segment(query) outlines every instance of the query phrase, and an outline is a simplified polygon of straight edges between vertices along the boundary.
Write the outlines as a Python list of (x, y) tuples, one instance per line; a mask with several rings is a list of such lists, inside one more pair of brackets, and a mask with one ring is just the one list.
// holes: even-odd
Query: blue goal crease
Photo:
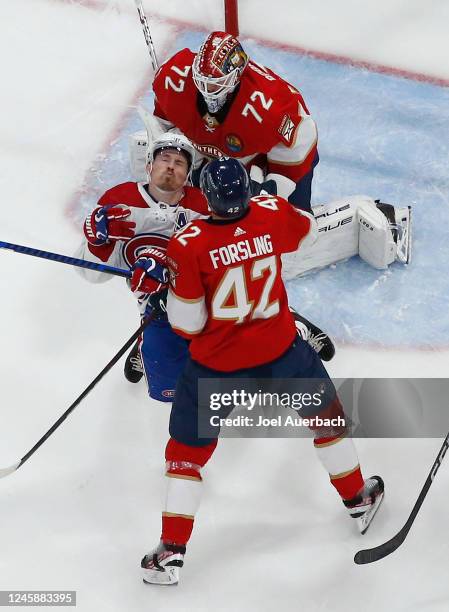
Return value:
[[(359, 67), (339, 64), (287, 51), (268, 49), (248, 40), (244, 45), (253, 59), (269, 67), (300, 89), (312, 115), (318, 123), (320, 160), (314, 177), (313, 202), (317, 204), (356, 194), (366, 194), (397, 206), (413, 205), (413, 256), (411, 265), (394, 264), (386, 271), (375, 270), (356, 257), (321, 271), (287, 283), (290, 302), (299, 311), (343, 343), (404, 347), (421, 347), (436, 348), (449, 345), (449, 276), (446, 271), (449, 260), (449, 242), (447, 238), (449, 218), (449, 89), (396, 76), (375, 73)], [(144, 128), (136, 112), (131, 112), (117, 139), (96, 159), (81, 191), (74, 215), (80, 223), (102, 193), (113, 185), (130, 179), (128, 135)], [(204, 38), (204, 33), (184, 32), (174, 43), (172, 52), (185, 47), (197, 49)], [(150, 82), (141, 103), (151, 110), (154, 106)]]

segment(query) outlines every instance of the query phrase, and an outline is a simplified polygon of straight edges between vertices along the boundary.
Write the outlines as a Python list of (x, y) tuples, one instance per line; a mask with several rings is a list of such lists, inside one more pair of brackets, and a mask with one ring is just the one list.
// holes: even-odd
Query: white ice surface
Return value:
[[(444, 464), (405, 545), (389, 558), (373, 566), (356, 567), (351, 556), (360, 547), (374, 545), (390, 537), (404, 522), (440, 445), (440, 440), (365, 440), (358, 443), (365, 474), (381, 473), (388, 486), (387, 500), (370, 532), (363, 539), (356, 535), (316, 459), (309, 440), (223, 440), (207, 470), (204, 498), (179, 588), (157, 590), (139, 582), (139, 560), (158, 539), (164, 450), (167, 434), (168, 408), (147, 399), (144, 387), (125, 384), (119, 364), (20, 471), (0, 481), (0, 589), (77, 589), (79, 611), (224, 610), (386, 611), (448, 611), (447, 577), (448, 542), (447, 515), (448, 466)], [(95, 157), (114, 136), (114, 128), (149, 77), (148, 61), (132, 1), (113, 2), (96, 9), (97, 2), (22, 1), (2, 3), (0, 149), (2, 206), (0, 239), (71, 254), (81, 237), (65, 215), (72, 196)], [(22, 456), (81, 392), (138, 325), (135, 305), (118, 278), (102, 286), (89, 286), (68, 267), (1, 251), (1, 430), (0, 467), (6, 467)], [(269, 21), (253, 8), (247, 33), (448, 78), (447, 3), (392, 0), (372, 3), (349, 1), (312, 3), (282, 1)], [(334, 376), (447, 376), (448, 352), (399, 352), (341, 348), (329, 369)], [(158, 48), (165, 49), (174, 33), (171, 26), (157, 21), (154, 34)], [(177, 16), (185, 20), (193, 16), (188, 0), (178, 4)], [(242, 0), (242, 16), (255, 5), (254, 0)]]

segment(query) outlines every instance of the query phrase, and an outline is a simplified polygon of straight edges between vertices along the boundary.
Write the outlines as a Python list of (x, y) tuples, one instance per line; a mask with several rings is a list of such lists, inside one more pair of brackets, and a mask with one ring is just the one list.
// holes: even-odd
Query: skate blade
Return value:
[(407, 251), (407, 259), (406, 263), (408, 264), (411, 263), (412, 255), (412, 235), (413, 237), (412, 228), (412, 211), (411, 206), (408, 206), (409, 216), (408, 230)]
[(357, 519), (357, 523), (361, 534), (364, 535), (367, 531), (372, 521), (384, 498), (385, 492), (383, 491), (376, 499), (374, 503), (368, 511), (361, 517)]
[(404, 225), (400, 224), (403, 234), (401, 240), (401, 246), (397, 254), (398, 261), (404, 264), (411, 264), (412, 248), (412, 211), (411, 206), (407, 206), (407, 213), (403, 221)]
[(167, 567), (162, 571), (158, 570), (144, 569), (142, 578), (144, 583), (149, 584), (167, 586), (173, 585), (177, 585), (179, 581), (179, 567)]

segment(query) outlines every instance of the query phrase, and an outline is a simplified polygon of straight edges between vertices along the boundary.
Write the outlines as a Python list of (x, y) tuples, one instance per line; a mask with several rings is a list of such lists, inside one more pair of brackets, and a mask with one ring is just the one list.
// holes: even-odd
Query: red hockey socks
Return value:
[(315, 438), (314, 444), (319, 458), (325, 468), (328, 472), (332, 484), (338, 492), (342, 499), (346, 500), (351, 499), (356, 496), (359, 491), (364, 485), (364, 480), (361, 473), (357, 453), (352, 439), (344, 436), (336, 436), (325, 438)]
[(165, 543), (172, 543), (185, 546), (191, 535), (193, 527), (195, 514), (199, 507), (202, 491), (202, 481), (200, 470), (207, 462), (213, 453), (217, 444), (217, 440), (203, 447), (193, 447), (178, 442), (172, 438), (168, 442), (165, 453), (167, 485), (166, 492), (165, 509), (162, 514), (162, 531), (161, 540)]

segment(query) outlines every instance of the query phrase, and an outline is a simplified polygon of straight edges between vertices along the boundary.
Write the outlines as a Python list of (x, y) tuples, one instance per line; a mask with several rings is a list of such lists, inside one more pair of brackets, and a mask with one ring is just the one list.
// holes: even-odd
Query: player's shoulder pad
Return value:
[(138, 190), (137, 182), (127, 182), (116, 185), (106, 191), (99, 199), (98, 204), (102, 205), (113, 204), (132, 204), (141, 200), (142, 199)]
[(275, 102), (283, 103), (290, 102), (299, 94), (298, 90), (270, 69), (253, 61), (250, 60), (242, 76), (242, 82), (253, 87), (257, 87), (259, 90), (276, 98)]
[(250, 201), (250, 207), (253, 212), (260, 220), (264, 220), (271, 223), (275, 220), (285, 226), (289, 226), (292, 221), (296, 224), (299, 220), (299, 216), (307, 219), (308, 226), (314, 218), (313, 215), (295, 207), (285, 199), (280, 196), (268, 195), (253, 196)]
[(302, 102), (301, 94), (297, 89), (268, 68), (250, 60), (243, 74), (241, 92), (246, 97), (254, 96), (254, 92), (257, 92), (261, 102), (268, 110), (264, 115), (264, 128), (270, 127), (277, 135), (277, 140), (287, 146), (291, 146), (291, 139), (287, 136), (295, 131), (288, 127), (293, 127), (299, 123), (299, 106)]
[(153, 82), (153, 89), (155, 90), (161, 82), (167, 75), (168, 71), (172, 70), (173, 66), (179, 69), (182, 69), (186, 66), (191, 66), (195, 57), (195, 53), (188, 48), (184, 48), (168, 59), (162, 64), (156, 73)]
[(201, 219), (194, 219), (178, 230), (174, 233), (171, 239), (180, 242), (184, 246), (193, 239), (200, 235), (202, 230), (203, 220)]
[(276, 195), (265, 194), (263, 195), (253, 196), (250, 200), (250, 206), (257, 209), (258, 208), (271, 211), (272, 212), (278, 212), (284, 210), (288, 207), (291, 207), (291, 204), (286, 200), (280, 196)]
[(204, 250), (204, 242), (203, 237), (204, 221), (200, 219), (195, 219), (173, 234), (169, 241), (167, 250), (167, 254), (172, 260), (176, 262), (180, 260), (193, 262)]
[(187, 208), (202, 215), (209, 215), (209, 210), (207, 200), (206, 198), (199, 188), (191, 186), (186, 186), (184, 189), (184, 196), (180, 203), (184, 208)]

